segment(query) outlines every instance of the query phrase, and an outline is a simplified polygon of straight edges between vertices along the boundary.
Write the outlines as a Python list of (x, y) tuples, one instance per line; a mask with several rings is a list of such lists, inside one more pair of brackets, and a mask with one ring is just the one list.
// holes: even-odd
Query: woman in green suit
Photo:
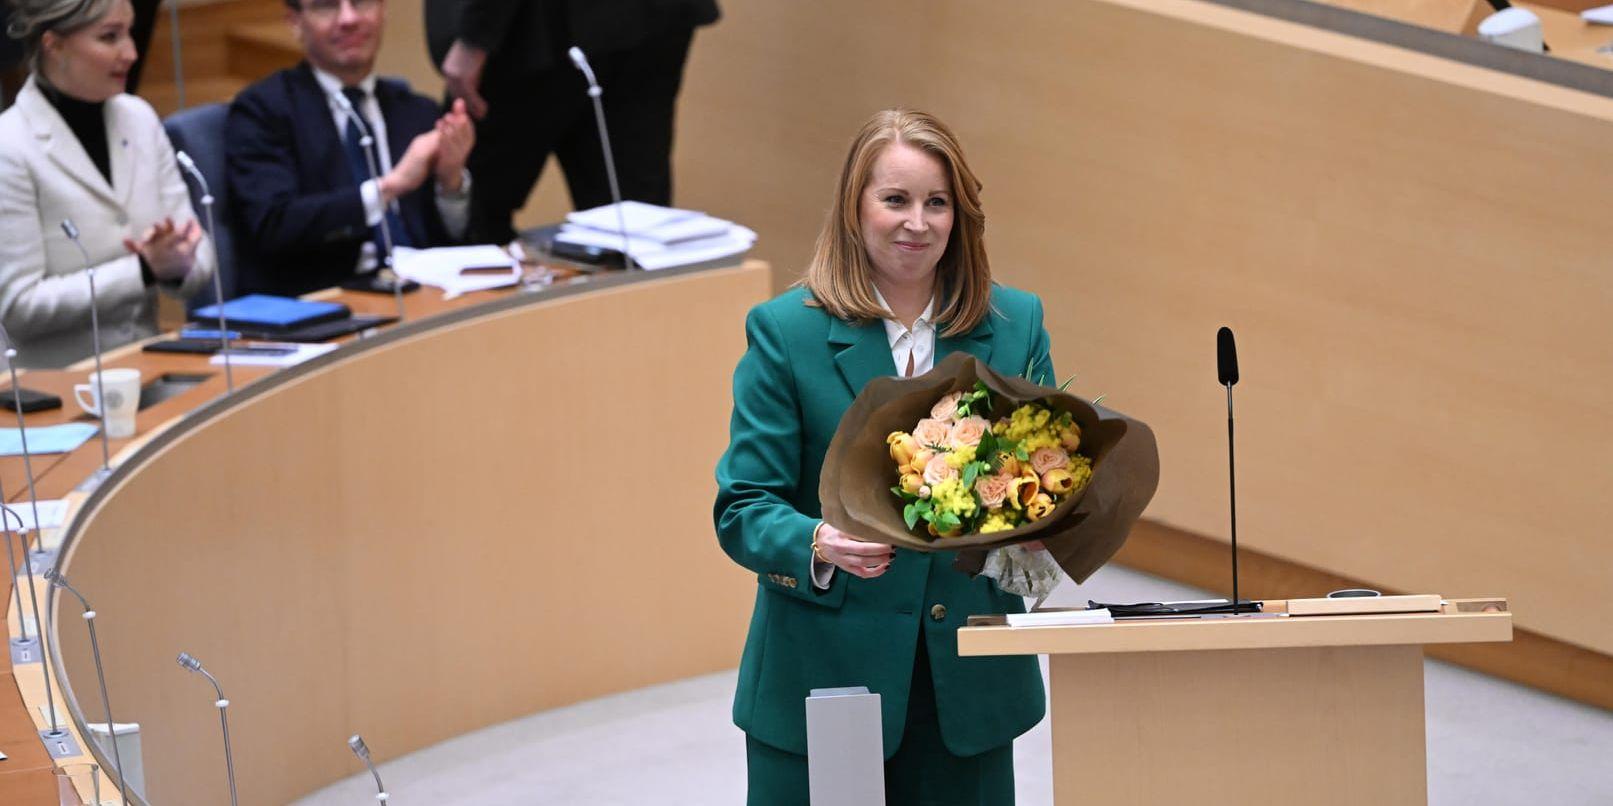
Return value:
[(1035, 657), (959, 658), (955, 633), (969, 614), (1023, 612), (1023, 601), (982, 576), (972, 578), (952, 568), (953, 553), (919, 553), (859, 540), (821, 521), (817, 492), (824, 455), (843, 414), (866, 383), (879, 376), (921, 374), (954, 350), (968, 351), (1006, 375), (1038, 367), (1038, 382), (1052, 378), (1042, 307), (1036, 296), (993, 284), (983, 241), (984, 219), (976, 181), (951, 130), (928, 114), (894, 109), (874, 115), (854, 140), (806, 277), (798, 287), (749, 311), (746, 352), (735, 371), (730, 445), (718, 464), (715, 518), (721, 546), (738, 564), (757, 574), (758, 591), (739, 674), (733, 719), (747, 734), (749, 804), (808, 804), (804, 700), (813, 688), (864, 685), (881, 696), (887, 803), (1011, 805), (1014, 797), (1012, 740), (1042, 720), (1046, 698)]

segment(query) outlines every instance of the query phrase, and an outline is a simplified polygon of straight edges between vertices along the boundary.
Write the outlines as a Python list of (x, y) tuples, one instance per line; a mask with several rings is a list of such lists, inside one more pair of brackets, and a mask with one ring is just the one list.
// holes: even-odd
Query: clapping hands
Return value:
[(450, 110), (437, 120), (432, 130), (416, 136), (392, 170), (380, 180), (380, 189), (387, 203), (416, 189), (429, 177), (435, 176), (437, 182), (448, 192), (458, 192), (462, 186), (465, 163), (475, 142), (475, 132), (462, 99), (454, 102)]
[(181, 281), (193, 267), (196, 248), (201, 239), (202, 231), (196, 220), (192, 219), (177, 226), (171, 218), (166, 218), (146, 229), (138, 239), (125, 238), (123, 243), (127, 250), (142, 257), (154, 276), (161, 281)]

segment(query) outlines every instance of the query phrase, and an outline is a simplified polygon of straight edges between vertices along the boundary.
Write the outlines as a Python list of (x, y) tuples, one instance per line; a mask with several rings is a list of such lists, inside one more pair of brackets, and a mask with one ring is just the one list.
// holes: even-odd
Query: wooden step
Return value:
[[(281, 0), (220, 0), (219, 2), (187, 3), (179, 8), (181, 49), (186, 77), (194, 84), (199, 78), (221, 76), (226, 72), (228, 31), (238, 26), (277, 22), (284, 29), (285, 7)], [(159, 10), (154, 31), (149, 46), (141, 83), (171, 83), (174, 77), (172, 39), (170, 32), (170, 16), (166, 3)], [(263, 75), (245, 75), (250, 80), (259, 79)]]
[(301, 46), (287, 24), (283, 22), (233, 24), (226, 32), (226, 68), (230, 74), (256, 80), (282, 69), (295, 65), (302, 57)]

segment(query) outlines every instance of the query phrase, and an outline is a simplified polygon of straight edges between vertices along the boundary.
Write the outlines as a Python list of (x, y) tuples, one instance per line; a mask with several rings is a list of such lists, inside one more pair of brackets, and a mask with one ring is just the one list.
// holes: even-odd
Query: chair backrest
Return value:
[[(236, 296), (238, 287), (237, 264), (232, 228), (233, 214), (225, 160), (225, 122), (229, 105), (222, 103), (215, 103), (182, 110), (165, 119), (164, 126), (175, 149), (187, 153), (207, 180), (214, 198), (214, 230), (211, 234), (217, 250), (220, 277), (226, 299)], [(194, 182), (189, 182), (193, 207), (206, 224), (201, 201), (201, 192)], [(212, 304), (214, 300), (211, 291), (202, 291), (188, 303), (191, 308)]]

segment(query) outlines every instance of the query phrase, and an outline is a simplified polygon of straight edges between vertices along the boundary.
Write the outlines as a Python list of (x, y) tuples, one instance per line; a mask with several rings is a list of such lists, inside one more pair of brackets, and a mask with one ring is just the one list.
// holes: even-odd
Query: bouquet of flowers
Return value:
[(868, 383), (844, 415), (826, 455), (818, 486), (825, 521), (862, 539), (925, 552), (958, 552), (954, 565), (971, 574), (991, 569), (988, 551), (1040, 540), (1052, 561), (1075, 581), (1082, 581), (1114, 555), (1152, 497), (1158, 481), (1158, 455), (1152, 432), (1145, 424), (1052, 387), (998, 373), (970, 353), (959, 351), (949, 355), (928, 373), (914, 378), (878, 378)]
[(910, 530), (922, 522), (931, 537), (951, 538), (966, 534), (1003, 532), (1047, 517), (1062, 500), (1083, 490), (1092, 477), (1092, 458), (1079, 453), (1082, 433), (1071, 411), (1057, 411), (1040, 400), (1022, 404), (994, 422), (987, 420), (993, 409), (991, 391), (978, 379), (971, 390), (949, 392), (933, 405), (928, 418), (919, 420), (911, 432), (894, 431), (885, 438), (899, 479), (891, 491), (904, 502), (903, 517)]

